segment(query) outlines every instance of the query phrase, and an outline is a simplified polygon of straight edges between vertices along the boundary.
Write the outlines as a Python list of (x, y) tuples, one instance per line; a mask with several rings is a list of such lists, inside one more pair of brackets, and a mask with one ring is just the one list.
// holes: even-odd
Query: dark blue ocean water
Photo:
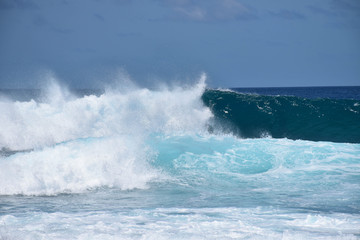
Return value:
[(209, 107), (215, 116), (215, 129), (219, 129), (218, 122), (222, 131), (229, 132), (243, 138), (257, 138), (267, 135), (277, 138), (286, 138), (296, 140), (298, 139), (316, 141), (324, 141), (354, 143), (360, 143), (360, 87), (312, 87), (310, 88), (269, 88), (247, 89), (237, 89), (233, 91), (214, 90), (208, 89), (202, 96), (205, 105)]
[[(283, 96), (295, 96), (305, 98), (321, 98), (344, 99), (351, 99), (360, 100), (360, 86), (326, 86), (324, 87), (281, 87), (259, 88), (232, 88), (232, 90), (242, 93), (252, 93), (262, 95), (267, 95), (274, 96), (278, 95)], [(14, 100), (24, 101), (28, 101), (32, 99), (38, 100), (45, 95), (43, 90), (37, 89), (0, 89), (0, 95), (5, 96)], [(104, 90), (98, 89), (72, 89), (69, 91), (79, 97), (93, 94), (98, 96), (104, 93)]]
[(233, 90), (238, 92), (245, 93), (254, 93), (262, 95), (270, 95), (274, 96), (278, 95), (283, 96), (295, 96), (305, 98), (312, 98), (310, 99), (319, 98), (344, 99), (351, 99), (360, 100), (360, 86), (330, 86), (326, 87), (282, 87), (278, 88), (274, 87), (268, 88), (233, 88)]
[(357, 141), (359, 121), (359, 87), (242, 89), (234, 91), (206, 89), (205, 82), (201, 81), (192, 87), (156, 90), (140, 89), (110, 91), (76, 90), (70, 91), (55, 85), (44, 90), (0, 90), (0, 238), (1, 239), (297, 239), (360, 239), (360, 145)]

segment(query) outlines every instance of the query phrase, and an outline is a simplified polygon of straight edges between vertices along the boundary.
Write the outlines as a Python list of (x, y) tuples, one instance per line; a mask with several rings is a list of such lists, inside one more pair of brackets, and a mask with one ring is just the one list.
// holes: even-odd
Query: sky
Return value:
[(354, 0), (166, 0), (0, 0), (0, 88), (38, 88), (49, 74), (72, 88), (94, 88), (126, 76), (130, 78), (139, 85), (148, 86), (160, 82), (190, 82), (205, 72), (208, 78), (207, 83), (209, 87), (282, 87), (305, 86), (349, 86), (360, 85), (360, 0)]

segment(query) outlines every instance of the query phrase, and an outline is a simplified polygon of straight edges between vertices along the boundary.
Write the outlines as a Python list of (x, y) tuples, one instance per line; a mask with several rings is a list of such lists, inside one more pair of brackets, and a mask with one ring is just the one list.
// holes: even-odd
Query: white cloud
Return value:
[(201, 21), (206, 20), (207, 16), (207, 12), (206, 9), (203, 9), (199, 7), (190, 7), (192, 8), (186, 7), (176, 7), (173, 9), (181, 15), (192, 20), (196, 20)]
[(165, 6), (172, 9), (175, 15), (172, 15), (172, 19), (173, 18), (195, 21), (216, 21), (239, 20), (245, 20), (257, 18), (256, 17), (255, 13), (248, 8), (237, 0), (209, 0), (205, 1), (183, 0), (156, 0)]

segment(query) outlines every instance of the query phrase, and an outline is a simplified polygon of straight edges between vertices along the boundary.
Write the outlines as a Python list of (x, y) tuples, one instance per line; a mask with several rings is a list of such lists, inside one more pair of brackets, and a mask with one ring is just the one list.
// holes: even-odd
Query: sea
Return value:
[(54, 82), (44, 89), (0, 89), (0, 240), (25, 239), (100, 239), (285, 239), (360, 239), (360, 87), (247, 88), (217, 89), (207, 88), (204, 77), (192, 85), (153, 88), (122, 87), (99, 90), (70, 90)]

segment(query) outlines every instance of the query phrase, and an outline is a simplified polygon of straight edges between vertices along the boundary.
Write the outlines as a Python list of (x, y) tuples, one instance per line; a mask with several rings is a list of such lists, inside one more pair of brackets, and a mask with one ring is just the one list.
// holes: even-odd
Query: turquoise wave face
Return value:
[[(176, 135), (154, 134), (148, 137), (145, 143), (137, 144), (130, 138), (96, 138), (80, 139), (59, 144), (55, 146), (29, 152), (20, 152), (0, 160), (1, 195), (56, 195), (64, 193), (94, 193), (99, 190), (111, 195), (110, 199), (115, 196), (114, 209), (123, 206), (140, 208), (161, 207), (195, 208), (200, 207), (228, 207), (243, 208), (270, 207), (325, 212), (360, 213), (360, 195), (359, 176), (360, 144), (338, 143), (266, 138), (258, 139), (241, 139), (231, 136), (197, 135)], [(17, 181), (26, 177), (26, 181)]]
[[(241, 139), (231, 136), (197, 135), (187, 134), (181, 135), (153, 134), (147, 137), (145, 144), (135, 144), (132, 138), (87, 138), (61, 143), (49, 148), (27, 152), (19, 152), (1, 160), (0, 178), (2, 185), (7, 187), (5, 194), (20, 188), (28, 196), (16, 195), (1, 196), (0, 219), (6, 226), (5, 237), (12, 238), (19, 236), (23, 239), (35, 239), (50, 235), (60, 239), (81, 239), (85, 238), (104, 239), (113, 239), (118, 236), (125, 239), (151, 238), (162, 239), (223, 239), (226, 234), (232, 234), (226, 239), (282, 239), (356, 239), (359, 235), (360, 193), (359, 179), (360, 165), (360, 144), (354, 144), (266, 138), (258, 139)], [(33, 196), (47, 194), (55, 192), (55, 196)], [(28, 181), (16, 181), (25, 177)]]
[(230, 91), (212, 90), (206, 90), (202, 96), (203, 103), (210, 108), (215, 117), (215, 121), (210, 128), (230, 132), (242, 137), (249, 138), (257, 138), (265, 135), (269, 135), (275, 138), (304, 139), (302, 140), (323, 141), (360, 143), (360, 102), (357, 100), (351, 100), (329, 99), (325, 98), (319, 99), (310, 99), (288, 96), (269, 96), (249, 94), (243, 94)]
[(167, 137), (157, 136), (151, 139), (152, 148), (158, 152), (157, 158), (153, 164), (157, 168), (170, 177), (171, 188), (181, 190), (186, 197), (180, 202), (187, 206), (199, 207), (214, 206), (254, 207), (259, 206), (276, 206), (317, 210), (352, 212), (360, 212), (360, 199), (359, 174), (360, 148), (358, 144), (335, 143), (325, 142), (296, 141), (284, 139), (239, 139), (229, 136), (207, 136), (181, 136)]

